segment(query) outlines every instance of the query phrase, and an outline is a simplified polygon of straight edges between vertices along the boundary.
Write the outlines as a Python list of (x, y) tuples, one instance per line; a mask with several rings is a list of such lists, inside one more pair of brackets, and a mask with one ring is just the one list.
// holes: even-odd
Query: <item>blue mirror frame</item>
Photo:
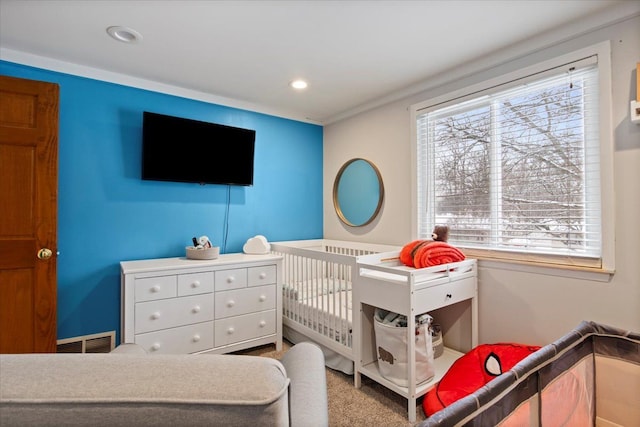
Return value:
[(334, 182), (333, 193), (333, 201), (336, 212), (341, 221), (349, 226), (356, 227), (364, 226), (372, 222), (380, 211), (384, 197), (384, 188), (381, 175), (377, 167), (371, 162), (362, 158), (355, 158), (346, 162), (339, 171)]

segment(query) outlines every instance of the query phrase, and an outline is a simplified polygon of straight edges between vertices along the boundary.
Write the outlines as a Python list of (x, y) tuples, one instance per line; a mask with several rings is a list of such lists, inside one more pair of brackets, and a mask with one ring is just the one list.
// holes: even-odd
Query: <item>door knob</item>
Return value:
[(47, 248), (43, 248), (39, 250), (37, 254), (38, 258), (44, 260), (51, 258), (52, 254), (53, 254), (51, 250)]

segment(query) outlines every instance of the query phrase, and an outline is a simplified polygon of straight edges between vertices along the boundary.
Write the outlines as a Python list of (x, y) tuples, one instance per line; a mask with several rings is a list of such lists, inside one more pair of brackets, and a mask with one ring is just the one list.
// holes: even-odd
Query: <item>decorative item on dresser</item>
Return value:
[(121, 262), (122, 310), (121, 327), (121, 343), (138, 343), (151, 354), (170, 353), (226, 353), (274, 342), (279, 351), (282, 347), (282, 257), (275, 255), (224, 254), (213, 260), (191, 260), (183, 258), (171, 258), (128, 261)]

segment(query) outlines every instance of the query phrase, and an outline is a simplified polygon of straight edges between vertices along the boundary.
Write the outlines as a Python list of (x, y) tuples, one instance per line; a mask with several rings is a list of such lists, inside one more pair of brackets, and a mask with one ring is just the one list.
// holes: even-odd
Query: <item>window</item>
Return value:
[(603, 218), (603, 189), (612, 185), (603, 172), (610, 174), (611, 142), (601, 123), (607, 108), (600, 98), (603, 92), (602, 64), (598, 52), (570, 61), (517, 76), (505, 76), (503, 83), (491, 83), (462, 95), (452, 94), (449, 98), (413, 107), (415, 120), (417, 233), (419, 238), (428, 238), (435, 224), (446, 224), (450, 226), (449, 242), (480, 258), (521, 261), (586, 268), (604, 269), (608, 244), (602, 240), (608, 230)]

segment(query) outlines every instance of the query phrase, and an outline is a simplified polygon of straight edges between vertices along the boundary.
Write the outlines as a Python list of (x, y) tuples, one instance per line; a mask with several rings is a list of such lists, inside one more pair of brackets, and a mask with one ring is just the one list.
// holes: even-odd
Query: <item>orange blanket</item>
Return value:
[(421, 268), (450, 263), (461, 261), (465, 259), (465, 255), (458, 249), (445, 242), (422, 240), (415, 240), (404, 246), (400, 253), (400, 261), (404, 264), (411, 267)]
[(402, 263), (410, 267), (415, 267), (414, 262), (414, 256), (417, 249), (422, 246), (432, 241), (428, 240), (414, 240), (404, 246), (400, 252), (399, 258)]

